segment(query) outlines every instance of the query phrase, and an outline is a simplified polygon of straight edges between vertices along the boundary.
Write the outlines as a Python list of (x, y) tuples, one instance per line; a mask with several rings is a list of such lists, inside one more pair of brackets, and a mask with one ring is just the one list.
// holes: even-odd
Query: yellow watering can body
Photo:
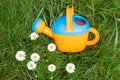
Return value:
[[(74, 13), (73, 7), (67, 7), (66, 12), (66, 16), (63, 16), (61, 17), (55, 21), (53, 23), (51, 26), (52, 30), (47, 27), (43, 20), (39, 19), (41, 18), (36, 19), (32, 26), (32, 31), (34, 31), (38, 33), (42, 33), (41, 32), (49, 36), (54, 39), (55, 42), (59, 51), (66, 52), (79, 52), (84, 50), (87, 44), (88, 45), (92, 45), (96, 44), (99, 40), (99, 35), (98, 31), (94, 28), (90, 27), (89, 23), (86, 19), (81, 16), (75, 16)], [(91, 32), (95, 35), (94, 39), (89, 41), (88, 39), (89, 33), (90, 32)]]

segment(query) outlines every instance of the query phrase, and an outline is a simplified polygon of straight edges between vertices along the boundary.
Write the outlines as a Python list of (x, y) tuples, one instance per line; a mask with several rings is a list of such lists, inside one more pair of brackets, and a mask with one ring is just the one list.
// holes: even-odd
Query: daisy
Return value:
[(54, 64), (50, 64), (48, 67), (48, 69), (50, 72), (54, 72), (56, 70), (56, 66)]
[(51, 80), (53, 80), (53, 77), (50, 77)]
[(31, 40), (35, 40), (40, 36), (35, 32), (31, 33), (30, 36)]
[(15, 53), (15, 57), (18, 61), (22, 61), (25, 60), (26, 54), (24, 51), (17, 51), (16, 55)]
[(36, 63), (32, 62), (34, 61), (29, 61), (27, 64), (27, 68), (30, 70), (34, 70), (36, 67)]
[(47, 48), (50, 52), (54, 52), (56, 49), (56, 45), (53, 43), (49, 43), (51, 44), (48, 44)]
[(33, 53), (33, 55), (32, 53), (30, 59), (34, 62), (35, 62), (39, 61), (40, 57), (41, 56), (37, 53)]
[(66, 66), (66, 71), (69, 73), (73, 73), (75, 70), (75, 65), (72, 63), (68, 63)]
[(35, 75), (36, 78), (39, 76)]

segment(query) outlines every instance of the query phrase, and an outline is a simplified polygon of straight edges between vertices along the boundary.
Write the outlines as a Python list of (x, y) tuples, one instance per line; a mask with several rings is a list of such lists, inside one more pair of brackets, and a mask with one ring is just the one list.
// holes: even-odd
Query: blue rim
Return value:
[[(62, 16), (55, 21), (53, 23), (51, 26), (52, 27), (52, 31), (57, 34), (66, 35), (76, 35), (83, 34), (89, 31), (90, 27), (90, 25), (88, 21), (84, 18), (81, 16), (73, 16), (72, 19), (72, 24), (74, 28), (72, 32), (67, 32), (65, 28), (66, 28), (66, 16)], [(76, 24), (75, 20), (76, 21), (84, 22), (85, 24), (84, 25), (80, 25)]]

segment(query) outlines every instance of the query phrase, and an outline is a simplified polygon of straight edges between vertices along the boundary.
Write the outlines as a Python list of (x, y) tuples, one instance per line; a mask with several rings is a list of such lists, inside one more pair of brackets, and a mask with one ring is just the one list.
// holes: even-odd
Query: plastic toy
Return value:
[[(78, 16), (74, 15), (74, 11), (73, 6), (71, 7), (67, 6), (66, 12), (66, 16), (62, 16), (56, 20), (55, 20), (51, 26), (52, 30), (47, 26), (46, 25), (44, 21), (40, 18), (36, 19), (33, 24), (32, 26), (32, 30), (34, 33), (34, 31), (38, 33), (43, 33), (54, 39), (56, 45), (59, 51), (66, 52), (78, 52), (83, 51), (86, 47), (86, 45), (92, 45), (96, 44), (99, 40), (99, 35), (98, 31), (94, 28), (90, 27), (90, 25), (88, 21), (84, 18), (82, 16)], [(89, 32), (93, 33), (95, 35), (94, 39), (90, 40), (88, 40)]]

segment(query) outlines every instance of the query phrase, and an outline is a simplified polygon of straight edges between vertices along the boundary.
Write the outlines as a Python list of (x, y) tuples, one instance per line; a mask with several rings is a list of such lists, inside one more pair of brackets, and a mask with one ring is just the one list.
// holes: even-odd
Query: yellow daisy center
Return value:
[(19, 57), (22, 57), (24, 55), (20, 54), (19, 53)]
[(50, 46), (50, 49), (53, 49), (54, 47), (55, 46)]
[(71, 66), (68, 67), (70, 71), (71, 70), (74, 68)]
[(54, 67), (55, 66), (50, 66), (50, 69), (53, 69)]
[(36, 56), (32, 57), (35, 59), (38, 57)]
[(35, 65), (31, 64), (29, 65), (32, 67)]
[(33, 34), (33, 38), (36, 38), (38, 36), (34, 35)]

